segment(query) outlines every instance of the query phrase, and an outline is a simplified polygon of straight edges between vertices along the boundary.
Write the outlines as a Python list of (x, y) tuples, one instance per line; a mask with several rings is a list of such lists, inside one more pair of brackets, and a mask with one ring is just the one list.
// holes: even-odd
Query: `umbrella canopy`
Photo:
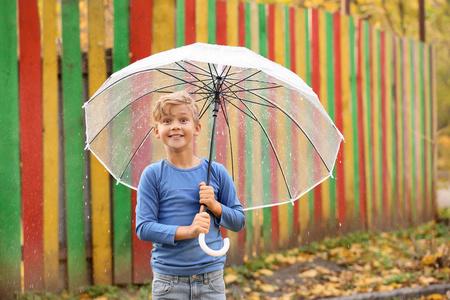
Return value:
[(339, 147), (343, 137), (321, 104), (317, 96), (301, 78), (289, 70), (243, 47), (221, 46), (198, 43), (155, 54), (136, 62), (113, 74), (85, 104), (87, 147), (119, 182), (136, 190), (142, 172), (146, 166), (165, 157), (164, 147), (153, 133), (154, 122), (151, 118), (152, 107), (159, 97), (165, 94), (183, 90), (187, 91), (199, 105), (203, 132), (195, 143), (195, 155), (208, 158), (211, 136), (203, 131), (211, 131), (214, 105), (219, 109), (215, 151), (216, 160), (224, 165), (235, 179), (238, 167), (251, 165), (254, 176), (277, 178), (286, 192), (286, 198), (274, 199), (268, 195), (254, 196), (249, 203), (243, 203), (245, 210), (276, 205), (296, 200), (332, 174)]

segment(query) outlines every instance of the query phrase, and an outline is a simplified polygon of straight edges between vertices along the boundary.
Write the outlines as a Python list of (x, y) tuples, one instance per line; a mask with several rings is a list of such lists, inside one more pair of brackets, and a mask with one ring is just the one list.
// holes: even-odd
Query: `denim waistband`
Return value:
[(202, 274), (197, 275), (185, 276), (170, 275), (162, 274), (155, 272), (153, 272), (153, 274), (154, 278), (163, 279), (170, 281), (172, 281), (175, 283), (181, 282), (185, 282), (189, 283), (197, 281), (203, 282), (204, 284), (208, 284), (209, 282), (214, 280), (219, 277), (223, 277), (223, 270), (216, 270), (218, 271), (214, 271)]

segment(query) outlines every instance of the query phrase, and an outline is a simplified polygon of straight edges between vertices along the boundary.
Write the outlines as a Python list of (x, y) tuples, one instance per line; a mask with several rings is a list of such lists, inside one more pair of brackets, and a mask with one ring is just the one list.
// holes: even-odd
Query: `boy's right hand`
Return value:
[(190, 226), (191, 231), (195, 239), (196, 238), (197, 238), (200, 233), (204, 233), (206, 234), (209, 232), (210, 222), (211, 217), (208, 213), (204, 211), (205, 207), (202, 205), (200, 209), (200, 212), (196, 214), (194, 219), (191, 225)]

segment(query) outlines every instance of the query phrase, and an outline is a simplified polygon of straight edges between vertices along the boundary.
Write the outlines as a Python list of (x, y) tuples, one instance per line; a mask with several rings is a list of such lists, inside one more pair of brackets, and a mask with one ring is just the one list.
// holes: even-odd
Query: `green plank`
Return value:
[(22, 255), (20, 238), (21, 234), (21, 195), (19, 121), (18, 65), (17, 60), (17, 10), (16, 1), (0, 1), (0, 95), (0, 103), (2, 108), (0, 112), (0, 137), (0, 220), (0, 298), (5, 299), (13, 298), (15, 292), (21, 290), (21, 263)]
[(216, 42), (216, 0), (208, 0), (208, 43), (211, 44), (215, 44)]
[[(247, 207), (253, 206), (252, 200), (253, 196), (252, 190), (253, 178), (253, 173), (252, 158), (253, 148), (252, 135), (250, 130), (247, 130), (245, 139), (246, 159), (246, 203)], [(253, 217), (254, 213), (255, 212), (251, 211), (246, 214), (246, 235), (247, 255), (252, 258), (253, 251), (252, 246), (250, 246), (255, 244), (254, 237)], [(251, 23), (252, 17), (251, 10), (251, 6), (250, 2), (245, 2), (245, 46), (251, 50)], [(246, 118), (246, 128), (252, 128), (253, 122), (250, 118)]]
[[(259, 54), (267, 58), (268, 52), (267, 22), (266, 15), (266, 4), (258, 4), (259, 30)], [(264, 238), (264, 252), (271, 252), (272, 248), (272, 223), (271, 208), (263, 208), (263, 223), (262, 234)], [(263, 137), (261, 143), (261, 147), (262, 169), (270, 169), (270, 163), (269, 146), (265, 137)], [(270, 175), (266, 175), (268, 176), (263, 176), (263, 199), (270, 199), (271, 195), (270, 182)], [(267, 118), (263, 118), (261, 121), (265, 128), (267, 128), (268, 121)]]
[[(132, 283), (132, 233), (131, 226), (132, 219), (131, 190), (127, 187), (121, 184), (114, 184), (113, 191), (113, 252), (114, 250), (113, 260), (114, 284), (128, 284)], [(129, 65), (129, 0), (114, 0), (114, 34), (113, 57), (113, 72), (117, 71)]]
[(415, 109), (416, 111), (415, 102), (415, 81), (414, 79), (416, 70), (414, 68), (415, 64), (414, 53), (416, 51), (414, 45), (414, 41), (411, 39), (409, 42), (410, 52), (409, 50), (410, 70), (409, 76), (410, 84), (410, 94), (411, 96), (409, 100), (410, 112), (411, 114), (410, 127), (412, 130), (410, 132), (410, 138), (412, 142), (411, 155), (412, 159), (411, 174), (411, 188), (412, 192), (411, 196), (412, 200), (412, 206), (411, 208), (413, 224), (417, 224), (417, 200), (416, 183), (417, 185), (416, 176), (416, 147), (415, 143), (416, 139), (416, 130)]
[[(334, 78), (335, 74), (334, 69), (334, 47), (333, 43), (334, 39), (333, 24), (333, 14), (326, 11), (325, 15), (326, 37), (326, 56), (327, 96), (327, 110), (330, 117), (335, 122), (335, 100), (334, 96), (335, 92)], [(330, 216), (329, 225), (332, 226), (336, 223), (336, 212), (337, 214), (336, 205), (336, 180), (334, 179), (336, 176), (336, 168), (334, 168), (332, 173), (334, 178), (329, 178), (329, 194)]]
[(185, 29), (185, 0), (176, 0), (176, 21), (177, 19), (176, 26), (176, 46), (179, 47), (185, 45), (185, 37), (184, 39), (185, 33), (184, 35)]
[(62, 34), (63, 38), (62, 61), (62, 75), (64, 118), (64, 130), (66, 197), (67, 246), (68, 275), (69, 289), (74, 290), (88, 283), (87, 275), (85, 247), (84, 212), (84, 191), (83, 187), (84, 177), (84, 147), (83, 116), (81, 107), (83, 103), (83, 88), (82, 79), (78, 0), (62, 0)]
[(368, 146), (366, 150), (368, 153), (368, 170), (366, 170), (367, 181), (368, 183), (366, 193), (371, 196), (368, 197), (372, 201), (367, 201), (367, 209), (370, 211), (369, 216), (373, 216), (373, 184), (372, 159), (373, 155), (371, 146), (373, 137), (371, 129), (372, 125), (371, 106), (371, 90), (370, 86), (371, 82), (370, 55), (370, 30), (368, 22), (364, 22), (364, 46), (365, 50), (364, 55), (363, 62), (365, 65), (365, 83), (366, 91), (362, 91), (366, 93), (366, 111), (365, 118), (368, 125), (368, 129), (366, 133), (368, 137)]
[(351, 17), (349, 17), (349, 41), (350, 73), (351, 101), (352, 130), (353, 146), (353, 150), (354, 156), (353, 161), (354, 186), (355, 190), (354, 191), (355, 196), (354, 201), (354, 219), (357, 225), (360, 223), (360, 188), (359, 190), (360, 184), (359, 170), (360, 168), (359, 153), (358, 120), (358, 110), (357, 87), (356, 71), (355, 36), (355, 28), (354, 19)]

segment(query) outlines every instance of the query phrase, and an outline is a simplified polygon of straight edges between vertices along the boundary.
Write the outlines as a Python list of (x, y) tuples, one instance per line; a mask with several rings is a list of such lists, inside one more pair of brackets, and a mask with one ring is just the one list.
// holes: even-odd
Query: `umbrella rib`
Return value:
[[(227, 103), (231, 105), (238, 110), (244, 114), (248, 117), (255, 121), (257, 120), (252, 116), (246, 112), (242, 109), (232, 102), (230, 100), (226, 99)], [(234, 96), (233, 99), (234, 99), (241, 100), (236, 98)], [(225, 97), (224, 98), (225, 100)]]
[[(202, 90), (204, 89), (209, 91), (210, 93), (211, 91), (210, 87), (206, 84), (205, 83), (204, 81), (199, 79), (198, 77), (194, 75), (194, 73), (189, 71), (180, 64), (177, 62), (175, 63), (183, 70), (187, 73), (194, 77), (197, 81), (202, 83), (204, 85), (203, 89), (202, 87), (197, 87)], [(212, 78), (207, 78), (207, 80), (210, 80)]]
[(288, 114), (285, 110), (275, 103), (268, 99), (258, 94), (251, 91), (248, 92), (263, 100), (271, 104), (277, 109), (280, 111), (292, 121), (303, 133), (319, 156), (321, 160), (328, 172), (331, 172), (324, 159), (308, 135), (303, 129), (297, 121)]
[[(194, 76), (197, 80), (198, 81), (192, 82), (191, 82), (173, 75), (169, 73), (165, 72), (160, 69), (155, 69), (159, 72), (163, 74), (178, 80), (182, 81), (183, 83), (191, 85), (197, 87), (201, 90), (205, 90), (210, 91), (209, 87), (200, 80)], [(199, 82), (203, 83), (204, 86), (200, 86), (194, 83)]]
[(290, 198), (292, 198), (292, 195), (289, 186), (287, 182), (286, 176), (281, 164), (280, 160), (274, 145), (267, 132), (265, 128), (259, 119), (252, 110), (248, 107), (246, 103), (242, 101), (238, 98), (241, 102), (250, 112), (254, 117), (254, 118), (261, 128), (265, 135), (271, 147), (277, 161), (277, 163), (281, 172)]
[[(201, 119), (205, 113), (206, 113), (213, 102), (211, 101), (205, 101), (199, 114), (199, 119)], [(208, 103), (207, 107), (206, 104), (206, 103)], [(206, 105), (206, 109), (205, 107)]]
[(234, 179), (234, 171), (233, 150), (233, 146), (231, 136), (231, 132), (228, 117), (228, 113), (226, 107), (223, 102), (222, 100), (220, 103), (220, 105), (222, 108), (222, 113), (224, 117), (226, 124), (227, 124), (228, 134), (230, 145), (231, 159), (232, 173), (233, 181)]
[(131, 163), (138, 151), (151, 133), (153, 131), (154, 127), (151, 127), (151, 128), (147, 133), (140, 143), (139, 145), (134, 152), (132, 156), (123, 170), (119, 178), (119, 181), (123, 179), (122, 178), (126, 171), (128, 167)]
[(178, 83), (176, 84), (175, 84), (151, 91), (140, 96), (134, 100), (132, 101), (121, 109), (106, 123), (90, 141), (88, 141), (88, 144), (91, 144), (110, 123), (119, 116), (122, 112), (133, 104), (142, 99), (146, 96), (152, 93), (166, 93), (166, 91), (160, 91), (163, 89), (174, 87), (181, 85), (182, 85), (182, 83)]

